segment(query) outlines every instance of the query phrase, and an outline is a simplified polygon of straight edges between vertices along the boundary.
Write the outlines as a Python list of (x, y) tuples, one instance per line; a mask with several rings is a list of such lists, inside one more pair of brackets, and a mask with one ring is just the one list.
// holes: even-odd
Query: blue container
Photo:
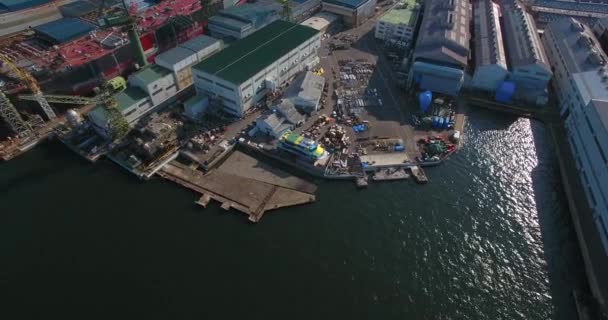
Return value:
[(448, 116), (449, 117), (445, 117), (444, 122), (444, 128), (448, 128), (450, 123), (450, 117)]
[(438, 126), (438, 122), (439, 118), (436, 116), (435, 115), (432, 119), (432, 128), (436, 128)]
[(399, 144), (395, 145), (394, 150), (394, 151), (399, 152), (403, 152), (405, 149), (406, 148), (402, 145)]
[(443, 118), (439, 118), (438, 121), (437, 129), (438, 127), (438, 129), (442, 129), (444, 124), (444, 120)]

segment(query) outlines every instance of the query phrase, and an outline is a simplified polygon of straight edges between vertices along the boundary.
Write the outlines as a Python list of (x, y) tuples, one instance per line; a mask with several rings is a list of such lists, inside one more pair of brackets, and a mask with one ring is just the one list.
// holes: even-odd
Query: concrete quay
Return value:
[(212, 200), (220, 202), (222, 208), (227, 210), (233, 208), (248, 215), (250, 222), (258, 222), (268, 210), (314, 202), (315, 198), (316, 186), (308, 181), (292, 176), (283, 171), (260, 162), (254, 158), (237, 151), (226, 160), (224, 165), (205, 173), (174, 161), (167, 164), (156, 174), (168, 180), (199, 193), (201, 197), (196, 203), (204, 207)]

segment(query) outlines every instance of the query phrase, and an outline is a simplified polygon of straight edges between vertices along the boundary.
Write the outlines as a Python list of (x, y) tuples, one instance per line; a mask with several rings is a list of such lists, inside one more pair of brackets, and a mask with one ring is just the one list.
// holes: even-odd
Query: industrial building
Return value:
[(322, 6), (323, 10), (341, 16), (345, 24), (351, 26), (359, 26), (375, 13), (375, 8), (377, 4), (377, 0), (322, 0)]
[(39, 37), (51, 44), (54, 45), (62, 44), (83, 36), (96, 29), (96, 26), (92, 24), (76, 18), (62, 18), (64, 19), (57, 20), (34, 27), (33, 29)]
[(422, 21), (412, 59), (412, 64), (408, 83), (422, 89), (453, 96), (459, 93), (465, 81), (470, 53), (469, 43), (470, 39), (469, 22), (471, 15), (471, 7), (468, 0), (427, 0), (425, 3)]
[(192, 70), (196, 89), (199, 94), (211, 96), (212, 100), (220, 101), (225, 111), (239, 117), (243, 116), (250, 107), (260, 102), (268, 92), (274, 91), (296, 76), (301, 71), (312, 67), (318, 63), (317, 51), (320, 46), (320, 31), (308, 27), (284, 21), (278, 20), (249, 36), (235, 42), (229, 47), (194, 66)]
[(256, 125), (255, 130), (260, 133), (268, 135), (273, 137), (278, 138), (288, 131), (291, 131), (304, 122), (305, 116), (299, 113), (293, 103), (289, 100), (283, 100), (272, 108), (272, 112), (262, 116), (256, 120)]
[(295, 106), (298, 109), (305, 113), (310, 114), (318, 110), (325, 83), (325, 78), (310, 71), (307, 71), (296, 77), (284, 94), (284, 98), (290, 100)]
[(17, 11), (27, 9), (46, 4), (53, 0), (0, 0), (0, 13), (8, 11)]
[(156, 64), (170, 70), (174, 73), (179, 91), (193, 84), (191, 67), (214, 53), (219, 52), (222, 48), (222, 42), (214, 38), (203, 35), (201, 35), (186, 42), (157, 56), (155, 59)]
[(608, 255), (608, 58), (602, 50), (598, 40), (589, 27), (572, 18), (568, 18), (551, 22), (545, 30), (543, 40), (548, 58), (555, 71), (554, 84), (561, 115), (565, 120), (570, 146), (574, 156), (587, 199), (605, 251)]
[(281, 6), (277, 3), (261, 4), (263, 3), (247, 3), (242, 5), (230, 7), (221, 11), (216, 15), (209, 18), (208, 28), (212, 36), (221, 39), (241, 39), (249, 35), (280, 18)]
[(508, 76), (508, 70), (502, 32), (500, 22), (500, 6), (491, 0), (480, 0), (475, 2), (473, 7), (474, 19), (474, 53), (475, 69), (471, 83), (471, 88), (485, 91), (494, 92)]
[(301, 25), (307, 26), (318, 30), (322, 33), (324, 33), (338, 20), (338, 16), (328, 12), (323, 11), (316, 14), (302, 22)]
[[(124, 91), (113, 96), (116, 101), (118, 110), (124, 115), (127, 122), (132, 125), (143, 116), (151, 110), (153, 106), (149, 96), (142, 90), (136, 87), (129, 87)], [(101, 107), (97, 107), (87, 114), (87, 116), (94, 128), (102, 137), (111, 137), (108, 116), (105, 110)]]
[(517, 0), (503, 0), (502, 5), (503, 25), (504, 29), (502, 33), (505, 39), (505, 46), (510, 70), (509, 81), (515, 82), (515, 98), (525, 101), (544, 105), (547, 101), (547, 93), (546, 88), (552, 76), (551, 68), (548, 62), (532, 15), (526, 10), (524, 5)]
[(418, 10), (419, 6), (416, 2), (416, 0), (403, 0), (393, 8), (388, 11), (376, 21), (374, 37), (385, 42), (393, 42), (400, 46), (406, 47), (410, 45), (412, 41), (418, 15)]

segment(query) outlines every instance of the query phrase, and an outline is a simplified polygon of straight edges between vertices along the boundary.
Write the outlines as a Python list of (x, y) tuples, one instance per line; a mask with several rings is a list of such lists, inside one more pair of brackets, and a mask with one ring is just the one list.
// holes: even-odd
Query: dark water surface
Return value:
[(92, 166), (56, 143), (47, 144), (10, 163), (0, 164), (0, 291), (2, 319), (63, 318), (94, 319), (531, 319), (576, 319), (570, 291), (583, 285), (584, 276), (548, 133), (540, 123), (474, 110), (467, 126), (463, 149), (442, 166), (426, 170), (431, 183), (421, 187), (410, 181), (369, 185), (368, 190), (356, 190), (352, 182), (321, 182), (316, 204), (271, 212), (257, 225), (248, 224), (244, 215), (224, 212), (216, 203), (204, 210), (193, 203), (195, 194), (159, 179), (141, 183), (105, 160)]

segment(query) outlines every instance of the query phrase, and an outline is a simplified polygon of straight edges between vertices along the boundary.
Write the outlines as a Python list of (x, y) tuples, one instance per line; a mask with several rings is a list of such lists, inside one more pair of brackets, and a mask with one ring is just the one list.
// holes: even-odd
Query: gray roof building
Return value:
[(505, 42), (508, 60), (510, 69), (528, 65), (535, 64), (550, 72), (551, 69), (548, 63), (533, 17), (518, 0), (503, 0), (502, 5), (502, 10)]
[(442, 64), (453, 65), (463, 69), (467, 66), (470, 51), (469, 44), (470, 36), (469, 27), (469, 23), (471, 12), (470, 4), (468, 0), (426, 0), (423, 17), (414, 54), (414, 60), (422, 59)]
[(325, 78), (309, 71), (297, 77), (286, 91), (285, 96), (293, 102), (297, 107), (305, 109), (308, 112), (315, 111), (322, 95), (325, 82)]
[(476, 66), (491, 65), (495, 64), (507, 69), (507, 64), (503, 39), (503, 35), (501, 29), (499, 17), (499, 6), (491, 0), (479, 0), (474, 5), (474, 28), (475, 39), (474, 43), (475, 47), (475, 62)]

